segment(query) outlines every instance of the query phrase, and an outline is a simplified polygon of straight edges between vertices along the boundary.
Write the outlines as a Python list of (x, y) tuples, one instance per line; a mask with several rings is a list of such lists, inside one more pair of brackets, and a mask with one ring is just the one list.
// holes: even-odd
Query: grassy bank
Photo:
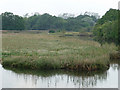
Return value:
[(110, 53), (110, 58), (111, 60), (115, 59), (116, 60), (120, 60), (120, 52), (113, 52), (115, 53)]
[(113, 52), (117, 49), (114, 44), (108, 45), (110, 44), (106, 44), (102, 46), (100, 46), (100, 44), (96, 42), (88, 40), (81, 40), (79, 36), (77, 37), (60, 37), (60, 35), (58, 34), (49, 34), (46, 32), (42, 33), (12, 33), (8, 32), (10, 33), (3, 33), (2, 40), (3, 38), (3, 42), (2, 44), (3, 48), (2, 53), (2, 64), (5, 68), (5, 66), (9, 67), (33, 69), (61, 69), (80, 70), (85, 70), (89, 71), (94, 70), (105, 70), (109, 68), (109, 53)]

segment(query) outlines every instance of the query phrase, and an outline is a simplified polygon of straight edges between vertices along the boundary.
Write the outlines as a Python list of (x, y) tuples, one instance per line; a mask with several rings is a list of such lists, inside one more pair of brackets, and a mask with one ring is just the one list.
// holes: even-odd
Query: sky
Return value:
[(65, 13), (69, 13), (73, 14), (78, 15), (82, 14), (87, 11), (89, 12), (93, 12), (97, 13), (101, 16), (105, 14), (107, 10), (108, 11), (110, 8), (117, 9), (118, 9), (118, 1), (120, 0), (0, 0), (0, 14), (7, 11), (7, 12), (11, 12), (18, 15), (22, 16), (26, 14), (27, 13), (31, 14), (37, 12), (41, 13), (39, 14), (48, 13), (52, 15), (59, 16), (57, 15)]

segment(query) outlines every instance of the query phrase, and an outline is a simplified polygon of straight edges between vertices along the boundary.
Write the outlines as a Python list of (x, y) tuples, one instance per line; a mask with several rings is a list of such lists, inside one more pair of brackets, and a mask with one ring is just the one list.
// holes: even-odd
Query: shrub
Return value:
[(49, 30), (49, 33), (55, 33), (55, 31), (53, 30)]

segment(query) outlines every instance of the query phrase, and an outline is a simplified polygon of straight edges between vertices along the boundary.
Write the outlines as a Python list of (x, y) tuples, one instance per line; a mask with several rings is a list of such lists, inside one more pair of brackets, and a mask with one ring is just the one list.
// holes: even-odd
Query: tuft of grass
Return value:
[(120, 52), (113, 52), (115, 53), (110, 53), (110, 59), (113, 60), (120, 60)]

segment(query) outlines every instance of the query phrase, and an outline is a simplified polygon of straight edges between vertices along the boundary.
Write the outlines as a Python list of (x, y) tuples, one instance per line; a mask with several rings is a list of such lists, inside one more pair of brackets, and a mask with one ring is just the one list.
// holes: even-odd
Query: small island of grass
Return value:
[(3, 67), (21, 68), (26, 69), (40, 70), (43, 69), (59, 69), (78, 70), (84, 70), (88, 71), (101, 70), (107, 70), (109, 67), (109, 53), (113, 52), (114, 53), (116, 51), (117, 47), (113, 44), (105, 44), (102, 46), (98, 43), (94, 41), (90, 40), (88, 40), (80, 39), (77, 35), (73, 37), (74, 36), (70, 37), (68, 36), (60, 37), (61, 33), (48, 34), (47, 32), (42, 32), (37, 34), (31, 33), (30, 34), (30, 30), (28, 34), (28, 32), (21, 32), (17, 33), (11, 32), (3, 33), (3, 42), (2, 59), (2, 63)]

